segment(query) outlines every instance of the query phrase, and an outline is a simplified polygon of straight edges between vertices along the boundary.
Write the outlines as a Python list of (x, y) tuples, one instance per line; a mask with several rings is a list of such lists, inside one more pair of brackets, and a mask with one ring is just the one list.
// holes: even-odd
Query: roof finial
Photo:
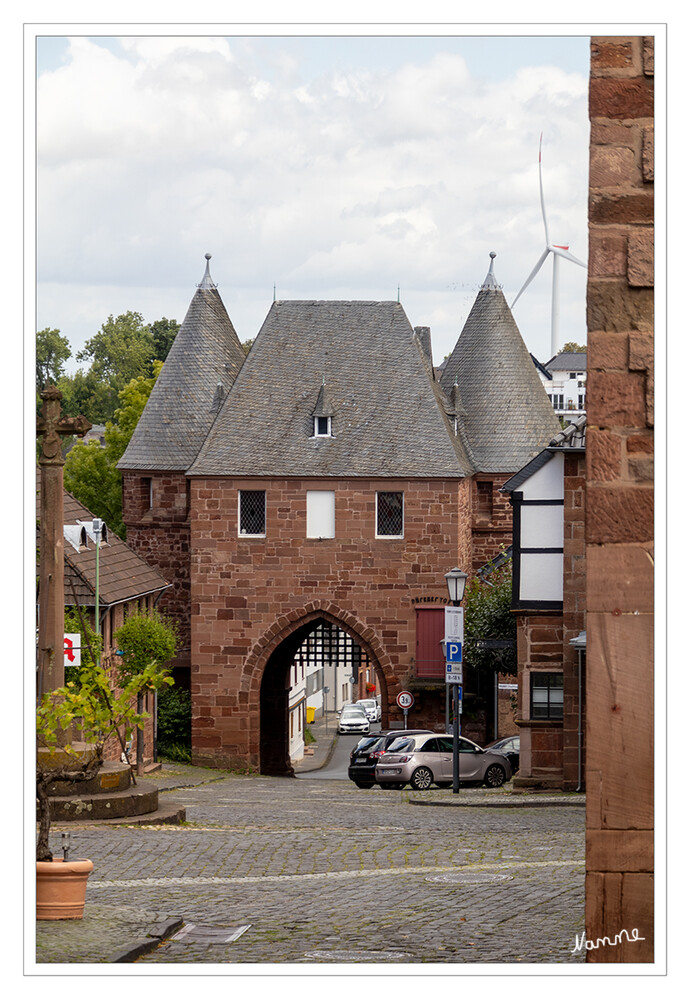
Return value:
[(490, 251), (489, 255), (491, 260), (489, 271), (481, 287), (484, 288), (498, 288), (499, 286), (495, 278), (494, 271), (494, 260), (497, 255), (495, 251)]
[(207, 252), (205, 255), (206, 263), (205, 272), (202, 281), (198, 286), (200, 289), (204, 290), (215, 289), (217, 286), (212, 280), (210, 275), (209, 262), (211, 258), (211, 254)]

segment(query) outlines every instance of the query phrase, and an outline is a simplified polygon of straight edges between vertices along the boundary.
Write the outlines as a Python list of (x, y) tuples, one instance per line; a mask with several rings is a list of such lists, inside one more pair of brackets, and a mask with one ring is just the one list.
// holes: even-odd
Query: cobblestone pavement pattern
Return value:
[[(249, 777), (173, 765), (154, 780), (166, 798), (166, 787), (187, 810), (187, 825), (144, 827), (70, 825), (74, 856), (89, 856), (95, 867), (88, 884), (86, 916), (106, 905), (159, 914), (161, 920), (184, 920), (184, 928), (136, 961), (141, 964), (269, 964), (580, 963), (585, 956), (573, 952), (575, 937), (584, 931), (584, 808), (522, 805), (518, 807), (464, 807), (459, 803), (482, 802), (495, 806), (510, 796), (506, 789), (416, 792), (357, 788), (348, 781)], [(59, 845), (60, 828), (53, 827), (54, 849)], [(60, 960), (44, 948), (44, 961)], [(417, 807), (424, 803), (454, 807)]]

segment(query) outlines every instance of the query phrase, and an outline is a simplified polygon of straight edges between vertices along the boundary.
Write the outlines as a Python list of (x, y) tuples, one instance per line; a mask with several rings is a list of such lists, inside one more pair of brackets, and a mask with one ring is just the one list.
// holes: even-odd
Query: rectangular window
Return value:
[(266, 511), (265, 490), (241, 490), (238, 495), (239, 511), (239, 535), (254, 536), (266, 536)]
[(532, 672), (530, 677), (531, 709), (531, 719), (563, 719), (563, 673)]
[(314, 419), (314, 436), (331, 436), (331, 417), (327, 416), (316, 416)]
[(306, 494), (307, 514), (307, 525), (306, 534), (307, 538), (335, 538), (335, 491), (314, 491), (308, 490)]
[(152, 509), (153, 505), (153, 489), (152, 478), (146, 477), (141, 479), (142, 490), (143, 510)]
[(376, 533), (377, 537), (403, 537), (403, 492), (378, 492), (377, 497), (377, 512)]

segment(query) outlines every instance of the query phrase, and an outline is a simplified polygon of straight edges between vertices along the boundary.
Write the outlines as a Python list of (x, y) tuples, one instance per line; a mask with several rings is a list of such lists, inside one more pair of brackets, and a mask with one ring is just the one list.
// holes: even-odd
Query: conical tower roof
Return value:
[(245, 354), (209, 271), (210, 254), (206, 254), (205, 274), (193, 297), (183, 323), (177, 335), (130, 442), (118, 465), (120, 469), (141, 470), (185, 471), (195, 459), (220, 408), (220, 402), (228, 393), (245, 359)]
[(455, 347), (443, 370), (440, 383), (449, 397), (456, 383), (465, 413), (463, 420), (465, 438), (477, 472), (515, 472), (547, 445), (560, 429), (560, 424), (549, 401), (493, 270), (495, 253), (491, 253), (491, 265)]

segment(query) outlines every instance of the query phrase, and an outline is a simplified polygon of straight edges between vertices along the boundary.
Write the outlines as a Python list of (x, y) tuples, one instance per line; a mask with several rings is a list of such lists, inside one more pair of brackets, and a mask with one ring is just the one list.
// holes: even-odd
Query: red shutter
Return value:
[(445, 634), (445, 607), (440, 607), (416, 608), (416, 674), (418, 678), (445, 679), (445, 663), (441, 643)]

